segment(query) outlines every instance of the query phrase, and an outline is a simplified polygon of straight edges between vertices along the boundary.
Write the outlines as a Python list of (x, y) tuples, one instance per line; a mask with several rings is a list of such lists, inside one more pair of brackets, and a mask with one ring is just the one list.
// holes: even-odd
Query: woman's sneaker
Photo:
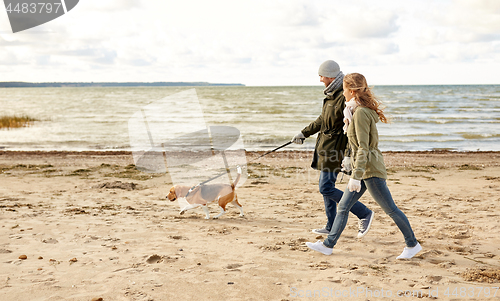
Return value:
[(371, 224), (374, 218), (374, 213), (372, 210), (371, 213), (366, 217), (358, 221), (358, 226), (359, 228), (357, 237), (360, 238), (364, 237), (368, 232), (371, 226)]
[(330, 231), (325, 228), (321, 228), (323, 229), (316, 229), (312, 230), (312, 234), (313, 233), (321, 235), (328, 235)]
[(316, 243), (306, 242), (307, 247), (308, 247), (313, 250), (316, 251), (320, 252), (325, 255), (331, 255), (333, 251), (333, 248), (329, 248), (324, 245), (319, 239)]

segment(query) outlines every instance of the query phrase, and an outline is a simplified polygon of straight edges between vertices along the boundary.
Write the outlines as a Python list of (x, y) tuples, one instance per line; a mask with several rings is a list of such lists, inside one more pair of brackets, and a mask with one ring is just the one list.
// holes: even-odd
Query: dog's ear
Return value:
[(168, 193), (167, 197), (170, 201), (174, 201), (177, 197), (176, 195), (175, 186), (173, 186), (169, 191), (169, 195)]

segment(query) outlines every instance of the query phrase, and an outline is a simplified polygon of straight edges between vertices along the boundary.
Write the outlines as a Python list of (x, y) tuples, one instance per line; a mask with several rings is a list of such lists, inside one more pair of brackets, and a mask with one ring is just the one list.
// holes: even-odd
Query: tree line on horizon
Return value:
[(19, 87), (133, 87), (144, 86), (149, 87), (172, 86), (244, 86), (243, 84), (235, 83), (219, 83), (197, 82), (43, 82), (39, 83), (27, 82), (0, 82), (0, 88)]

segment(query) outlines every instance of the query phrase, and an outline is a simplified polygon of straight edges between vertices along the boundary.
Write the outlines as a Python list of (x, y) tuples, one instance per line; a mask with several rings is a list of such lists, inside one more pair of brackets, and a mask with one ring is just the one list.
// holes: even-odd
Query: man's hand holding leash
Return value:
[(298, 144), (303, 144), (303, 143), (305, 139), (306, 138), (302, 132), (300, 132), (300, 133), (296, 135), (292, 138), (291, 142)]

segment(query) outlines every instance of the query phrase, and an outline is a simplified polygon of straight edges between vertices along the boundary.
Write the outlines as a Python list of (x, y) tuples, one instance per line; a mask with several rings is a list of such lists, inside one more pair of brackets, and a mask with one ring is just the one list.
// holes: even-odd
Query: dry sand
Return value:
[[(396, 203), (408, 217), (423, 250), (416, 258), (404, 261), (395, 260), (404, 247), (403, 236), (367, 193), (361, 200), (377, 213), (371, 231), (361, 240), (357, 239), (357, 220), (352, 214), (333, 255), (327, 256), (308, 250), (304, 242), (322, 239), (309, 231), (323, 226), (326, 220), (322, 198), (317, 188), (318, 173), (310, 168), (311, 152), (280, 152), (269, 155), (249, 165), (249, 179), (236, 191), (247, 216), (239, 218), (239, 211), (230, 204), (226, 214), (217, 220), (206, 220), (200, 208), (179, 215), (179, 206), (164, 199), (171, 182), (168, 176), (144, 174), (134, 168), (131, 154), (123, 152), (5, 152), (0, 152), (0, 300), (178, 300), (412, 300), (411, 294), (442, 300), (492, 300), (500, 298), (500, 251), (500, 153), (490, 152), (469, 153), (435, 152), (384, 153), (389, 173), (388, 184)], [(249, 161), (263, 153), (247, 153)], [(210, 205), (211, 216), (219, 212), (216, 206)]]

